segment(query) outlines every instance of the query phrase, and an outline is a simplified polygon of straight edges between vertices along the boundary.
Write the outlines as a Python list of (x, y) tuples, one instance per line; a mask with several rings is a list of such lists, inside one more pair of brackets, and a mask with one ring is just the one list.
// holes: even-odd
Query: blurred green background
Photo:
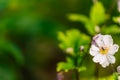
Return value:
[[(59, 31), (63, 31), (74, 28), (78, 29), (83, 32), (87, 34), (87, 33), (82, 23), (77, 22), (73, 22), (69, 20), (68, 21), (67, 15), (71, 13), (83, 14), (87, 16), (89, 16), (89, 12), (91, 7), (93, 4), (92, 0), (0, 0), (0, 80), (56, 80), (56, 65), (59, 61), (63, 61), (65, 60), (65, 56), (62, 50), (58, 47), (57, 32)], [(106, 8), (106, 12), (108, 12), (109, 14), (109, 9), (111, 15), (114, 16), (118, 14), (117, 9), (117, 3), (113, 0), (100, 0)], [(119, 34), (115, 36), (115, 38), (117, 43), (120, 43), (116, 38)], [(93, 74), (90, 74), (91, 72), (86, 75), (89, 77)], [(106, 24), (110, 24), (113, 20), (108, 20), (110, 21)], [(93, 64), (92, 60), (90, 64)], [(86, 74), (86, 72), (84, 73), (82, 74)], [(119, 63), (120, 61), (116, 62)]]

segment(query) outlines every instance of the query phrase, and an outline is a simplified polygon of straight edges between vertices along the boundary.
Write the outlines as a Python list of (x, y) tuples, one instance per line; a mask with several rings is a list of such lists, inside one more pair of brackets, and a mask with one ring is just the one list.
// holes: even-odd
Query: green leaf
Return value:
[(113, 21), (116, 23), (120, 23), (120, 16), (116, 17), (113, 17)]
[(78, 68), (78, 72), (85, 71), (86, 69), (86, 67), (84, 66), (82, 66)]
[[(89, 42), (90, 44), (90, 40), (89, 36), (88, 36), (84, 34), (79, 32), (79, 30), (75, 29), (70, 30), (66, 31), (66, 33), (60, 32), (58, 34), (58, 39), (60, 42), (59, 47), (60, 45), (60, 48), (66, 51), (67, 48), (73, 48), (74, 49), (74, 53), (78, 53), (79, 51), (79, 47), (81, 46), (88, 46)], [(85, 47), (85, 48), (86, 48), (87, 47)]]
[(120, 33), (120, 27), (119, 27), (116, 25), (112, 25), (107, 27), (105, 26), (103, 27), (101, 31), (103, 32), (101, 33), (110, 34), (116, 34)]
[(96, 33), (95, 30), (95, 26), (97, 25), (95, 25), (90, 21), (86, 23), (85, 26), (88, 32), (92, 35), (94, 35)]
[(69, 14), (68, 17), (69, 20), (74, 21), (79, 21), (85, 23), (86, 23), (90, 20), (84, 15), (78, 14)]
[(59, 62), (57, 66), (57, 70), (58, 72), (62, 70), (66, 71), (67, 73), (67, 71), (75, 68), (73, 61), (69, 58), (67, 58), (67, 62)]
[(90, 17), (93, 23), (97, 25), (103, 23), (105, 20), (105, 10), (101, 2), (96, 2), (91, 9), (90, 13)]
[(95, 25), (84, 15), (78, 14), (69, 14), (68, 17), (71, 21), (77, 21), (82, 22), (85, 26), (86, 30), (91, 34), (95, 34), (95, 28), (94, 30)]

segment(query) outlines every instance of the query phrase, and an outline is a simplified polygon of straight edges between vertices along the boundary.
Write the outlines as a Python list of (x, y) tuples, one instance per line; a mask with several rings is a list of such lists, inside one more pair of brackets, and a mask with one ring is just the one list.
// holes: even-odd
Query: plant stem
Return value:
[(77, 69), (75, 69), (75, 72), (76, 80), (80, 80), (79, 77), (79, 73)]
[(75, 72), (75, 76), (76, 80), (80, 80), (79, 77), (79, 73), (78, 68), (79, 66), (78, 61), (78, 57), (79, 59), (78, 54), (75, 58), (75, 67), (76, 65)]
[(95, 74), (96, 80), (98, 80), (99, 76), (98, 72), (99, 70), (99, 66), (100, 65), (96, 64)]

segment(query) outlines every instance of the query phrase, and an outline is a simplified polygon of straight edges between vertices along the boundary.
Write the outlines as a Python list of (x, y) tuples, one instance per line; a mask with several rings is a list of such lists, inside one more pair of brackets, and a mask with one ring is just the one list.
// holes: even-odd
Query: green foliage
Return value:
[(80, 46), (84, 46), (85, 48), (85, 50), (88, 45), (86, 45), (90, 43), (90, 38), (86, 35), (82, 33), (81, 33), (76, 29), (72, 29), (74, 30), (70, 30), (66, 31), (65, 35), (63, 32), (58, 32), (58, 39), (60, 42), (59, 46), (60, 46), (61, 49), (66, 50), (68, 48), (73, 48), (74, 49), (74, 53), (80, 52), (79, 51)]
[(78, 72), (85, 71), (86, 71), (87, 68), (84, 66), (80, 66), (82, 67), (78, 67)]
[(120, 23), (120, 16), (116, 17), (113, 17), (113, 21), (116, 23)]
[(71, 59), (72, 58), (68, 58), (67, 56), (67, 60), (66, 58), (67, 62), (59, 62), (58, 65), (57, 70), (58, 72), (64, 70), (66, 73), (69, 69), (70, 70), (75, 68), (74, 63)]
[(91, 22), (91, 20), (84, 15), (76, 14), (72, 14), (68, 15), (68, 18), (73, 21), (78, 21), (82, 22), (85, 26), (85, 27), (90, 34), (94, 34), (95, 32), (95, 27), (94, 29), (95, 25)]
[(77, 67), (74, 65), (74, 62), (72, 58), (67, 57), (66, 60), (66, 62), (59, 62), (57, 66), (57, 72), (62, 71), (68, 72), (70, 70), (77, 69), (78, 71), (79, 72), (87, 70), (86, 69), (86, 67), (85, 66), (81, 66)]
[(68, 15), (68, 18), (73, 21), (78, 21), (82, 22), (85, 26), (85, 27), (89, 34), (94, 35), (96, 33), (98, 33), (98, 31), (96, 31), (95, 27), (96, 29), (96, 25), (97, 26), (104, 23), (106, 19), (105, 9), (104, 8), (101, 2), (97, 2), (92, 6), (89, 16), (90, 14), (90, 18), (87, 17), (87, 16), (79, 14), (72, 14)]
[[(60, 42), (59, 47), (65, 51), (67, 52), (65, 53), (71, 53), (68, 55), (71, 55), (71, 57), (69, 56), (67, 56), (66, 61), (68, 62), (62, 62), (58, 63), (57, 70), (57, 71), (61, 71), (62, 70), (66, 71), (74, 69), (76, 69), (80, 72), (81, 71), (86, 70), (86, 68), (82, 66), (82, 64), (81, 63), (86, 53), (82, 53), (82, 51), (80, 51), (80, 47), (83, 46), (84, 46), (84, 51), (86, 52), (88, 49), (88, 45), (90, 42), (90, 38), (86, 35), (80, 32), (78, 31), (80, 30), (74, 29), (66, 31), (65, 35), (63, 32), (59, 32), (58, 35), (58, 39)], [(66, 50), (70, 49), (69, 50), (69, 51)]]
[(75, 14), (69, 14), (68, 17), (71, 21), (79, 21), (83, 23), (87, 23), (89, 20), (85, 15)]
[[(103, 24), (105, 22), (106, 18), (105, 10), (101, 2), (97, 2), (95, 3), (94, 4), (91, 8), (90, 14), (90, 18), (87, 18), (87, 16), (79, 14), (72, 14), (68, 15), (68, 18), (73, 21), (78, 21), (82, 22), (85, 26), (85, 27), (90, 34), (93, 35), (100, 32), (106, 34), (104, 33), (109, 34), (116, 34), (120, 33), (120, 28), (116, 25), (115, 25), (103, 26), (105, 25), (101, 26), (100, 25), (100, 30), (98, 31), (96, 30), (96, 26), (98, 26), (99, 27), (98, 25)], [(118, 17), (113, 17), (113, 21), (117, 23), (120, 23), (120, 18)]]
[(107, 27), (105, 26), (101, 29), (102, 33), (109, 34), (119, 34), (120, 32), (120, 27), (116, 25), (111, 25)]
[(92, 22), (96, 25), (103, 23), (105, 20), (105, 10), (101, 2), (98, 2), (94, 3), (94, 4), (91, 9), (90, 14), (90, 18)]
[[(71, 30), (66, 31), (66, 33), (60, 32), (58, 34), (58, 39), (60, 42), (59, 47), (63, 50), (67, 52), (65, 53), (69, 52), (67, 53), (72, 52), (69, 54), (70, 56), (67, 55), (65, 56), (71, 60), (65, 60), (68, 62), (62, 62), (58, 63), (57, 70), (58, 71), (62, 71), (60, 70), (66, 71), (76, 69), (79, 71), (77, 72), (84, 70), (82, 71), (86, 70), (87, 67), (82, 66), (83, 59), (85, 59), (86, 55), (86, 53), (90, 53), (88, 51), (90, 43), (90, 38), (92, 38), (91, 36), (93, 36), (98, 33), (108, 34), (112, 34), (114, 35), (118, 34), (119, 36), (120, 32), (120, 27), (116, 24), (110, 23), (107, 24), (106, 20), (109, 19), (107, 15), (109, 15), (105, 13), (105, 9), (102, 3), (98, 1), (96, 1), (91, 8), (89, 15), (89, 17), (85, 15), (81, 14), (72, 14), (72, 13), (67, 15), (69, 20), (74, 21), (81, 22), (84, 26), (86, 30), (86, 32), (87, 30), (90, 36), (84, 35), (86, 34), (82, 33), (78, 30), (77, 29)], [(105, 77), (101, 78), (103, 77), (98, 78), (98, 80), (117, 80), (117, 77), (115, 72), (112, 76)], [(116, 23), (118, 23), (120, 26), (120, 18), (119, 16), (117, 17), (113, 17), (113, 21)], [(84, 46), (85, 48), (85, 52), (80, 52), (79, 49), (80, 46)]]

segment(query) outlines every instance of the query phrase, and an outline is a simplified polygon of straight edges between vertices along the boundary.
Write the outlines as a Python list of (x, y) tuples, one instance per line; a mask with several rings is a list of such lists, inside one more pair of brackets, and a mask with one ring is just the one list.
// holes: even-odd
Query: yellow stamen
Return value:
[(100, 53), (103, 54), (107, 54), (108, 52), (108, 48), (102, 48), (104, 47), (100, 48)]

